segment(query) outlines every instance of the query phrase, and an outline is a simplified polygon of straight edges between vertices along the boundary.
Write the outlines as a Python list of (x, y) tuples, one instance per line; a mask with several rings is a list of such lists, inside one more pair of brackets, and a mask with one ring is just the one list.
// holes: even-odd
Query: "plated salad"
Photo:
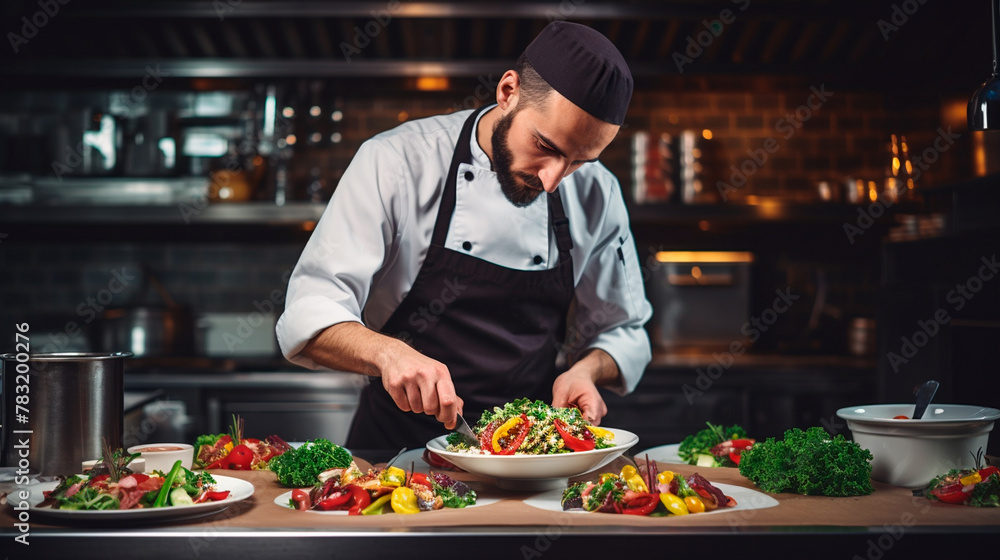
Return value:
[(120, 450), (111, 453), (106, 450), (102, 461), (87, 475), (74, 475), (62, 478), (56, 488), (44, 493), (45, 498), (38, 506), (64, 510), (122, 510), (182, 506), (224, 500), (230, 495), (230, 491), (215, 491), (215, 479), (208, 473), (194, 473), (182, 466), (182, 461), (178, 460), (169, 472), (154, 471), (152, 475), (131, 472), (126, 466), (140, 454), (126, 454)]
[(595, 512), (653, 516), (683, 515), (706, 512), (735, 506), (737, 501), (726, 495), (702, 476), (696, 473), (686, 478), (672, 471), (658, 471), (655, 461), (647, 461), (641, 472), (631, 465), (626, 465), (620, 473), (604, 473), (595, 481), (582, 481), (570, 484), (563, 493), (561, 503), (563, 510), (581, 509), (590, 512)]
[(753, 445), (756, 440), (748, 438), (745, 430), (740, 425), (734, 425), (730, 427), (717, 426), (707, 422), (707, 428), (686, 437), (681, 443), (678, 450), (678, 456), (688, 464), (704, 467), (735, 467), (739, 465), (741, 453)]
[[(1000, 507), (1000, 469), (996, 466), (988, 466), (974, 469), (954, 469), (945, 474), (934, 478), (922, 492), (926, 498), (952, 504), (958, 504), (976, 507)], [(982, 449), (976, 459), (976, 464), (981, 466), (982, 454)]]
[(269, 461), (291, 449), (290, 445), (277, 435), (270, 435), (264, 440), (244, 437), (244, 420), (234, 415), (230, 434), (211, 434), (199, 436), (194, 444), (195, 454), (192, 466), (197, 469), (211, 469), (250, 470), (266, 469)]
[(474, 428), (479, 441), (477, 445), (468, 442), (465, 437), (457, 433), (450, 434), (447, 439), (449, 451), (501, 455), (542, 455), (585, 451), (608, 448), (615, 445), (613, 432), (589, 424), (578, 408), (555, 408), (541, 401), (522, 398), (484, 412)]
[(353, 460), (348, 467), (328, 470), (320, 475), (320, 482), (310, 489), (296, 489), (291, 492), (289, 507), (299, 510), (337, 511), (346, 510), (349, 515), (375, 515), (390, 511), (400, 514), (412, 514), (449, 508), (462, 508), (475, 504), (477, 500), (476, 492), (463, 482), (455, 480), (442, 473), (408, 473), (402, 469), (391, 466), (385, 469), (371, 469), (366, 473), (362, 473)]

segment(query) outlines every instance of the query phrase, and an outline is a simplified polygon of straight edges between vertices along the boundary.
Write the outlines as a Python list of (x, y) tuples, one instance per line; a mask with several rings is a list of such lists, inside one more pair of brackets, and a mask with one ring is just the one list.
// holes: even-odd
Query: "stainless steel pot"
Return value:
[(125, 359), (131, 356), (129, 352), (104, 353), (2, 354), (2, 450), (0, 460), (5, 467), (15, 467), (24, 474), (59, 475), (79, 473), (82, 461), (100, 458), (104, 441), (113, 449), (122, 447), (124, 402), (123, 372)]

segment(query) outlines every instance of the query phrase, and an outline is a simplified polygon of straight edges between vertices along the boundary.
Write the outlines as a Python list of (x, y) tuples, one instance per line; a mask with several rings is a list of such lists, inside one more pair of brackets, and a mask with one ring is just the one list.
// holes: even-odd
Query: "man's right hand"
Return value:
[(449, 430), (453, 430), (457, 422), (457, 415), (462, 411), (464, 403), (456, 394), (447, 366), (420, 353), (401, 340), (383, 335), (355, 322), (346, 322), (330, 326), (309, 341), (301, 352), (318, 364), (340, 371), (352, 371), (382, 378), (383, 386), (401, 410), (433, 415)]
[(401, 341), (396, 341), (396, 347), (392, 349), (380, 368), (383, 386), (401, 410), (433, 415), (449, 430), (453, 430), (457, 422), (457, 415), (462, 409), (464, 402), (457, 396), (448, 368), (442, 363), (421, 354)]

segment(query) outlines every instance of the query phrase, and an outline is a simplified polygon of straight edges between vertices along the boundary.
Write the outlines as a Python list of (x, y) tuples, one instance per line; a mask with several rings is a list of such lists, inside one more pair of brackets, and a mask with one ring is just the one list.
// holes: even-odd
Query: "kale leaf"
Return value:
[(868, 495), (873, 491), (871, 480), (871, 466), (872, 454), (855, 443), (848, 441), (841, 435), (831, 436), (821, 427), (811, 427), (804, 431), (796, 428), (785, 431), (783, 441), (772, 438), (759, 442), (742, 452), (739, 472), (752, 481), (764, 492), (778, 493), (789, 491), (807, 495), (846, 496)]
[(269, 461), (268, 468), (276, 473), (280, 483), (287, 487), (306, 487), (315, 485), (318, 481), (318, 475), (327, 470), (335, 468), (345, 468), (351, 465), (352, 457), (349, 451), (325, 439), (308, 440), (299, 447), (290, 449), (281, 455), (275, 457)]

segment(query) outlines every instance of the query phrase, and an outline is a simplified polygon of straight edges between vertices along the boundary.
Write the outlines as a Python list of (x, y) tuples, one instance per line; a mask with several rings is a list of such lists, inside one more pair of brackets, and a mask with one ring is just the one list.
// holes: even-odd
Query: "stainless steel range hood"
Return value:
[[(901, 21), (889, 0), (734, 0), (717, 2), (642, 0), (615, 2), (603, 0), (566, 0), (535, 2), (405, 1), (357, 2), (335, 1), (208, 1), (137, 2), (105, 0), (67, 6), (16, 53), (0, 48), (0, 76), (142, 76), (150, 64), (175, 77), (339, 76), (356, 77), (440, 75), (471, 76), (505, 69), (537, 32), (552, 19), (567, 19), (588, 24), (610, 37), (628, 58), (636, 75), (738, 73), (830, 76), (852, 75), (891, 80), (909, 76), (924, 68), (957, 73), (976, 63), (959, 53), (987, 52), (979, 44), (990, 35), (969, 28), (988, 24), (988, 18), (974, 18), (939, 3), (927, 3)], [(2, 8), (12, 21), (6, 28), (18, 30), (20, 16), (30, 16), (35, 4), (21, 1)], [(684, 65), (684, 56), (697, 63)]]

